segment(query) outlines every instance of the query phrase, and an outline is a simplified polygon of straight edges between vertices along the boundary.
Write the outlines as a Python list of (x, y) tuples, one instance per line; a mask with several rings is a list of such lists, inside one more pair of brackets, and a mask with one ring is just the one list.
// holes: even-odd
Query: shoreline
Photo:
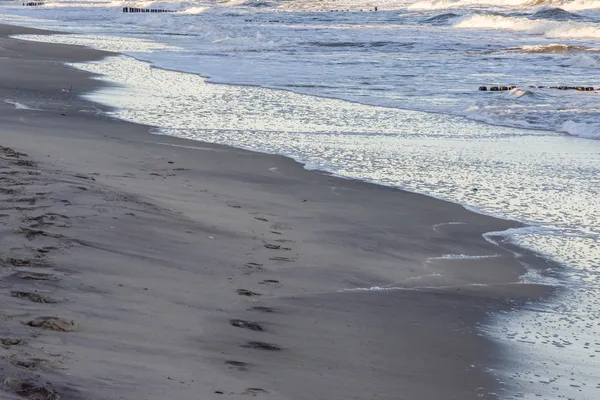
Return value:
[[(196, 75), (205, 80), (207, 84), (240, 87), (259, 88), (287, 92), (300, 95), (332, 100), (336, 100), (358, 105), (395, 110), (399, 110), (410, 113), (421, 113), (439, 115), (445, 116), (451, 118), (463, 119), (472, 123), (526, 131), (541, 132), (545, 132), (552, 136), (565, 137), (589, 140), (598, 140), (590, 137), (580, 136), (571, 134), (565, 131), (555, 130), (525, 126), (512, 125), (500, 123), (489, 122), (482, 119), (472, 118), (465, 115), (433, 110), (417, 109), (363, 102), (355, 100), (315, 93), (294, 90), (283, 87), (255, 84), (229, 82), (214, 80), (209, 76), (201, 73), (158, 66), (152, 61), (137, 57), (133, 55), (116, 52), (112, 55), (120, 55), (133, 58), (136, 61), (148, 64), (153, 68), (172, 72)], [(54, 32), (51, 34), (60, 35), (72, 35), (77, 36), (82, 34), (74, 32)], [(29, 39), (14, 38), (18, 40), (33, 41)], [(55, 44), (51, 42), (45, 42), (49, 44)], [(106, 50), (96, 50), (99, 51), (104, 51), (111, 52)], [(260, 151), (258, 150), (249, 150), (252, 151)], [(445, 201), (450, 200), (441, 199)]]
[[(27, 46), (47, 69), (47, 54), (52, 53), (53, 79), (39, 77), (48, 71), (35, 66), (25, 88), (7, 86), (6, 78), (0, 79), (0, 90), (18, 101), (29, 96), (46, 105), (43, 111), (6, 109), (0, 112), (5, 128), (1, 139), (10, 176), (40, 172), (31, 184), (26, 176), (17, 184), (33, 196), (18, 200), (43, 206), (9, 206), (9, 226), (32, 220), (40, 210), (57, 208), (60, 217), (45, 213), (43, 228), (17, 228), (42, 230), (23, 244), (6, 232), (20, 260), (44, 264), (58, 280), (40, 282), (43, 289), (66, 299), (57, 303), (25, 305), (19, 298), (6, 303), (12, 319), (5, 330), (27, 336), (27, 350), (6, 350), (8, 360), (23, 359), (23, 354), (38, 351), (58, 353), (72, 375), (66, 376), (60, 368), (48, 368), (54, 362), (38, 362), (31, 372), (12, 362), (5, 367), (3, 378), (57, 382), (53, 387), (62, 398), (162, 398), (166, 395), (176, 398), (232, 398), (241, 394), (265, 398), (388, 398), (404, 392), (407, 399), (480, 398), (477, 387), (486, 387), (486, 397), (501, 387), (484, 369), (502, 358), (490, 340), (477, 336), (477, 325), (486, 319), (489, 311), (508, 310), (527, 300), (541, 298), (549, 288), (514, 283), (523, 269), (506, 248), (498, 247), (501, 257), (458, 264), (434, 258), (447, 253), (476, 252), (485, 256), (493, 247), (481, 234), (522, 225), (478, 214), (456, 204), (393, 188), (309, 171), (292, 159), (191, 140), (148, 134), (149, 127), (89, 114), (97, 106), (73, 94), (63, 98), (56, 92), (70, 80), (89, 91), (104, 84), (88, 74), (60, 64), (60, 51), (67, 57), (103, 57), (103, 53), (72, 46), (36, 43)], [(77, 331), (65, 333), (24, 328), (13, 320), (57, 311), (77, 321)], [(416, 290), (385, 293), (336, 293), (349, 285), (397, 283)], [(447, 223), (450, 215), (467, 223), (434, 232), (432, 225)], [(58, 247), (31, 259), (30, 249), (38, 241), (46, 247)], [(33, 57), (26, 52), (13, 61), (18, 72)], [(2, 39), (4, 51), (19, 43), (17, 39)], [(8, 147), (31, 154), (12, 157)], [(3, 28), (2, 38), (20, 27)], [(40, 187), (50, 188), (50, 194), (37, 195)], [(22, 274), (22, 266), (14, 265), (10, 270)], [(40, 167), (23, 167), (29, 159)], [(15, 285), (27, 286), (21, 277)], [(448, 283), (461, 292), (447, 290)], [(3, 260), (17, 257), (3, 254)], [(424, 290), (424, 284), (438, 288)]]

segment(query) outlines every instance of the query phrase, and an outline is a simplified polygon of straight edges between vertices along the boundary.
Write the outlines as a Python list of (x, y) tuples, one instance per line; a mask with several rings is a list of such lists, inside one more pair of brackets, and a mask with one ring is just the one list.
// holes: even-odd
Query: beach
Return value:
[(503, 248), (485, 239), (483, 234), (522, 226), (517, 223), (477, 214), (455, 204), (420, 195), (304, 169), (301, 164), (284, 157), (149, 133), (152, 127), (112, 119), (102, 114), (107, 108), (80, 97), (104, 85), (90, 74), (62, 64), (98, 60), (110, 54), (76, 46), (18, 41), (8, 35), (45, 32), (5, 25), (0, 28), (1, 67), (0, 90), (5, 101), (0, 103), (2, 258), (2, 357), (3, 399), (232, 399), (245, 396), (269, 399), (493, 399), (506, 388), (489, 370), (508, 361), (500, 347), (478, 331), (491, 312), (507, 311), (548, 294), (548, 286), (518, 283), (526, 265), (538, 262), (536, 256), (515, 248)]

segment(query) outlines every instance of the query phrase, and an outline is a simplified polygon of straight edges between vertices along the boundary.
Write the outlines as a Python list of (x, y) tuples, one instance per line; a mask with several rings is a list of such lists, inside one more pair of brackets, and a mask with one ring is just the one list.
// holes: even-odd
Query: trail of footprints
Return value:
[[(253, 216), (255, 220), (263, 223), (266, 228), (261, 236), (267, 236), (268, 240), (255, 237), (255, 240), (260, 241), (254, 252), (247, 254), (258, 259), (268, 259), (270, 264), (282, 267), (297, 260), (298, 254), (293, 253), (293, 241), (285, 238), (284, 231), (289, 228), (283, 224), (271, 223), (268, 218), (261, 216)], [(253, 260), (245, 264), (243, 274), (248, 275), (257, 274), (256, 284), (261, 285), (270, 293), (281, 285), (280, 279), (265, 278), (263, 275), (269, 272), (264, 262), (257, 262)], [(269, 331), (265, 324), (259, 321), (234, 318), (229, 320), (231, 326), (240, 329), (244, 329), (255, 332), (256, 337)], [(276, 352), (286, 350), (275, 343), (259, 340), (249, 340), (238, 345), (242, 348), (259, 351)], [(223, 361), (229, 369), (239, 371), (247, 371), (253, 366), (250, 361), (235, 359), (227, 359)], [(279, 313), (275, 309), (262, 305), (254, 305), (247, 308), (246, 310), (257, 315), (262, 314), (266, 316)], [(236, 292), (239, 296), (248, 297), (250, 301), (254, 302), (264, 294), (260, 291), (237, 287)], [(213, 391), (217, 394), (236, 394), (249, 395), (253, 397), (263, 394), (269, 394), (267, 390), (260, 388), (248, 388), (244, 393), (227, 393), (221, 390)], [(243, 208), (237, 204), (235, 208)], [(267, 256), (263, 252), (268, 252)]]
[(27, 159), (27, 155), (0, 145), (0, 222), (3, 230), (0, 258), (0, 280), (9, 284), (10, 290), (3, 290), (0, 295), (7, 295), (20, 302), (29, 302), (19, 309), (19, 315), (10, 315), (0, 310), (0, 355), (8, 364), (3, 370), (2, 383), (3, 389), (28, 400), (58, 400), (60, 396), (55, 388), (49, 383), (42, 381), (38, 371), (63, 369), (60, 355), (50, 355), (30, 344), (46, 330), (65, 333), (77, 331), (76, 321), (51, 314), (50, 307), (62, 301), (49, 293), (64, 276), (45, 260), (48, 254), (65, 246), (68, 241), (57, 231), (69, 226), (69, 218), (59, 213), (47, 211), (57, 204), (67, 206), (70, 202), (50, 197), (54, 194), (46, 189), (57, 183), (42, 175), (33, 161)]
[[(51, 292), (64, 276), (47, 262), (47, 255), (78, 242), (61, 235), (60, 229), (69, 227), (69, 216), (51, 210), (56, 203), (64, 207), (71, 206), (70, 201), (53, 197), (52, 180), (45, 177), (34, 162), (27, 159), (27, 155), (0, 145), (0, 222), (4, 230), (12, 230), (9, 245), (1, 242), (0, 265), (0, 280), (10, 284), (10, 289), (0, 291), (0, 295), (6, 295), (18, 301), (27, 302), (28, 306), (22, 308), (28, 311), (17, 316), (0, 311), (0, 355), (9, 364), (2, 376), (3, 389), (29, 400), (60, 400), (59, 390), (41, 379), (40, 370), (63, 370), (61, 355), (50, 355), (35, 348), (31, 342), (48, 330), (62, 334), (77, 331), (78, 327), (76, 321), (51, 314), (51, 306), (62, 301)], [(254, 216), (255, 220), (268, 228), (264, 231), (270, 240), (261, 240), (255, 250), (272, 264), (281, 266), (296, 261), (297, 255), (293, 255), (293, 242), (284, 238), (285, 225), (271, 224), (266, 217)], [(251, 331), (258, 336), (269, 331), (262, 322), (242, 319), (229, 319), (230, 327)], [(240, 348), (272, 352), (285, 350), (277, 344), (259, 340), (249, 340), (239, 344)], [(243, 275), (262, 274), (267, 272), (264, 262), (248, 261), (244, 267)], [(251, 366), (250, 362), (232, 359), (223, 361), (228, 368), (246, 372)], [(257, 278), (257, 285), (261, 285), (267, 291), (277, 290), (281, 283), (278, 279), (263, 278)], [(278, 313), (274, 309), (261, 305), (253, 305), (246, 309), (250, 312), (267, 316)], [(262, 296), (262, 292), (238, 287), (235, 292), (251, 301)], [(261, 388), (247, 388), (243, 393), (227, 393), (255, 397), (270, 392)], [(81, 184), (70, 185), (73, 190), (88, 191), (83, 180)], [(76, 174), (75, 179), (93, 181), (94, 177)], [(244, 210), (239, 204), (227, 204), (233, 208)], [(214, 394), (228, 394), (220, 390), (215, 390)], [(259, 252), (269, 252), (267, 256)]]

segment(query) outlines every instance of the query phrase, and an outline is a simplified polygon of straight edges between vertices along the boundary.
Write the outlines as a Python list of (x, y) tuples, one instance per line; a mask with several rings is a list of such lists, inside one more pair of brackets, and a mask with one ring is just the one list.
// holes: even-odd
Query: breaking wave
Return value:
[(573, 45), (559, 44), (551, 44), (549, 45), (527, 45), (515, 48), (512, 48), (508, 50), (518, 51), (526, 53), (539, 54), (539, 53), (558, 54), (563, 54), (572, 52), (595, 51), (599, 50), (590, 47)]
[(533, 35), (542, 35), (549, 38), (600, 38), (600, 25), (592, 23), (586, 23), (570, 21), (563, 22), (546, 20), (532, 20), (527, 18), (515, 17), (511, 17), (495, 14), (482, 14), (476, 13), (464, 17), (454, 24), (454, 28), (462, 28), (493, 29), (517, 31)]
[(569, 135), (589, 139), (600, 139), (600, 124), (584, 123), (579, 123), (569, 120), (562, 125), (561, 131)]
[(569, 11), (573, 11), (600, 8), (600, 0), (528, 0), (523, 3), (523, 6), (536, 7), (558, 7)]
[(423, 20), (423, 23), (435, 25), (446, 25), (450, 23), (454, 19), (459, 17), (459, 14), (451, 13), (446, 13), (442, 14), (427, 18)]

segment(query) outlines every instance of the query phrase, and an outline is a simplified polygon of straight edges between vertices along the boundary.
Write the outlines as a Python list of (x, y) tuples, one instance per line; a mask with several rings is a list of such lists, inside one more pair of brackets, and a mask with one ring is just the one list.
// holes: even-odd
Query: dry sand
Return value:
[[(544, 293), (537, 287), (514, 284), (532, 255), (517, 260), (512, 252), (486, 242), (481, 234), (518, 225), (469, 212), (460, 206), (419, 195), (305, 170), (291, 159), (147, 133), (149, 127), (111, 120), (98, 113), (103, 107), (78, 98), (81, 93), (100, 86), (90, 75), (64, 66), (61, 62), (100, 59), (107, 54), (79, 47), (21, 42), (6, 35), (33, 31), (4, 25), (0, 29), (0, 300), (1, 376), (5, 381), (2, 399), (234, 399), (253, 397), (264, 399), (421, 399), (491, 399), (502, 387), (485, 369), (503, 362), (502, 351), (476, 330), (490, 311), (508, 309)], [(443, 254), (500, 255), (494, 258), (473, 260), (435, 260)], [(411, 290), (377, 291), (342, 291), (352, 287), (400, 286)]]

